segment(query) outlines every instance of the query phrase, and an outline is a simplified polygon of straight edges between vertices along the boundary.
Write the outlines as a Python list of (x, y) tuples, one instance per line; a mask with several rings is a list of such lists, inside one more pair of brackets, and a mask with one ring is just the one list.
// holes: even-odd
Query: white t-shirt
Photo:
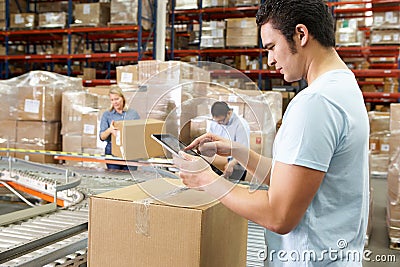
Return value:
[(235, 142), (237, 142), (249, 148), (250, 146), (250, 128), (247, 122), (244, 118), (238, 116), (236, 113), (232, 112), (231, 117), (226, 125), (216, 123), (218, 122), (211, 121), (209, 130), (208, 131), (212, 133)]
[[(350, 70), (334, 70), (324, 74), (317, 79), (307, 88), (302, 91), (291, 101), (284, 115), (281, 127), (278, 132), (274, 143), (273, 162), (298, 165), (325, 172), (325, 176), (319, 189), (298, 226), (285, 236), (266, 231), (266, 241), (268, 245), (268, 256), (269, 266), (338, 266), (362, 266), (362, 255), (368, 217), (369, 197), (368, 151), (369, 131), (369, 124), (368, 117), (361, 92), (353, 74)], [(276, 251), (273, 255), (269, 255), (272, 251)], [(304, 258), (310, 260), (302, 262)]]

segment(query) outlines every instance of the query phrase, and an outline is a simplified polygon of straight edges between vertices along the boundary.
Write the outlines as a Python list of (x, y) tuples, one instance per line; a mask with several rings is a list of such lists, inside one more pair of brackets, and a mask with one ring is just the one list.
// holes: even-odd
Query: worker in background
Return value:
[(211, 156), (215, 153), (224, 156), (232, 156), (252, 174), (266, 181), (269, 186), (268, 190), (252, 190), (244, 188), (218, 176), (207, 166), (193, 156), (180, 152), (183, 158), (175, 157), (174, 162), (180, 169), (180, 176), (186, 186), (205, 191), (217, 198), (227, 207), (238, 214), (265, 227), (267, 244), (266, 257), (270, 266), (362, 266), (363, 252), (368, 218), (369, 196), (368, 152), (369, 122), (362, 94), (355, 77), (335, 51), (334, 22), (330, 10), (322, 0), (267, 0), (260, 6), (257, 16), (263, 46), (268, 54), (268, 65), (274, 66), (287, 82), (294, 82), (304, 78), (309, 85), (293, 98), (286, 109), (281, 126), (274, 141), (273, 158), (264, 157), (236, 142), (208, 133), (195, 139), (186, 149), (198, 148), (203, 155)]
[[(244, 118), (240, 117), (230, 108), (226, 102), (221, 101), (217, 101), (212, 105), (211, 110), (211, 114), (213, 119), (210, 125), (209, 132), (239, 143), (243, 145), (248, 148), (250, 148), (250, 128), (247, 122)], [(231, 157), (215, 157), (216, 165), (224, 165), (224, 176), (233, 180), (244, 180), (246, 176), (247, 171), (240, 164), (237, 160), (230, 156)]]
[[(100, 124), (100, 140), (108, 142), (105, 148), (105, 155), (112, 155), (111, 135), (116, 135), (118, 129), (115, 128), (114, 123), (115, 121), (128, 120), (135, 120), (140, 119), (139, 114), (133, 109), (129, 109), (127, 105), (126, 99), (122, 91), (119, 87), (112, 87), (109, 92), (109, 95), (111, 104), (110, 108), (103, 113)], [(112, 164), (107, 164), (107, 169), (128, 170), (128, 166), (124, 165)], [(131, 171), (134, 167), (130, 167)]]

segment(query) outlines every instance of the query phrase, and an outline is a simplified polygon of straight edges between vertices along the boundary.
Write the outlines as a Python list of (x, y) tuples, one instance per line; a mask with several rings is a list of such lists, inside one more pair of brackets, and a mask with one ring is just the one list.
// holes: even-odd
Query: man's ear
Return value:
[(297, 25), (296, 26), (296, 30), (295, 34), (299, 41), (300, 41), (300, 45), (303, 46), (307, 43), (309, 36), (308, 30), (306, 26), (303, 24), (299, 24)]

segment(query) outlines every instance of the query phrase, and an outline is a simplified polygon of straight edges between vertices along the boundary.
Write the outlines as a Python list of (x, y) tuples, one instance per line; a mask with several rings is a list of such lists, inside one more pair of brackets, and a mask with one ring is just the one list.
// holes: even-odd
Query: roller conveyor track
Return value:
[[(88, 215), (87, 198), (92, 195), (127, 186), (145, 181), (162, 177), (177, 177), (171, 173), (160, 169), (148, 167), (140, 167), (134, 172), (112, 172), (105, 170), (97, 170), (81, 168), (73, 168), (61, 166), (52, 166), (33, 164), (23, 161), (14, 161), (11, 172), (17, 173), (21, 176), (25, 175), (34, 180), (39, 179), (61, 185), (66, 182), (66, 172), (78, 174), (81, 183), (75, 188), (63, 193), (67, 195), (81, 193), (83, 198), (65, 208), (56, 210), (51, 213), (16, 222), (0, 227), (0, 266), (44, 266), (48, 267), (57, 266), (86, 266), (87, 235)], [(265, 249), (263, 228), (249, 221), (247, 256), (247, 267), (264, 267), (263, 262), (258, 258), (260, 250)], [(0, 162), (0, 170), (7, 172), (9, 168), (9, 160), (3, 158)]]

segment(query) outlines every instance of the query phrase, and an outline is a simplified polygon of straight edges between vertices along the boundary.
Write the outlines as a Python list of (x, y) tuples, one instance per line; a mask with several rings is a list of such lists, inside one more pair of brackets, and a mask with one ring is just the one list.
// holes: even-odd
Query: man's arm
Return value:
[(284, 234), (289, 232), (296, 227), (302, 218), (315, 195), (323, 180), (325, 173), (323, 172), (296, 165), (290, 165), (279, 162), (276, 162), (274, 168), (270, 185), (269, 190), (259, 190), (251, 192), (246, 188), (238, 186), (208, 170), (196, 173), (181, 171), (180, 176), (185, 184), (189, 187), (202, 189), (221, 201), (225, 206), (234, 212), (279, 234)]

